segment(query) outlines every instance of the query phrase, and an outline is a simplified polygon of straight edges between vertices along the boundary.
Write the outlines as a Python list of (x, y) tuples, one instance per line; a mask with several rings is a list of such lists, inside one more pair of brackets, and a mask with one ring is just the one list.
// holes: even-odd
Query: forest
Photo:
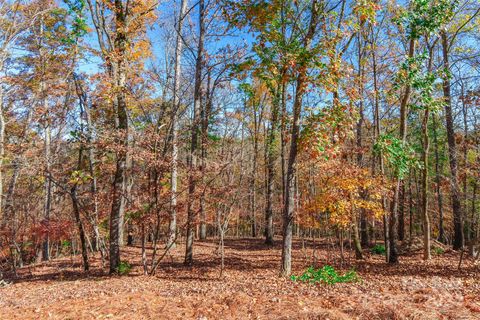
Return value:
[(0, 0), (0, 319), (480, 319), (480, 1), (471, 0)]

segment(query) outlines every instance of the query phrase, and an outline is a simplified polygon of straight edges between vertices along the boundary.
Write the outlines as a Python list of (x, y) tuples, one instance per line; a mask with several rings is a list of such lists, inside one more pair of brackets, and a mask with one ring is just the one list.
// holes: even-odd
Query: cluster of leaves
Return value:
[(367, 0), (357, 0), (353, 8), (354, 13), (359, 17), (360, 23), (368, 22), (374, 24), (376, 23), (376, 17), (377, 11), (379, 11), (381, 7), (377, 1)]
[(371, 248), (371, 252), (374, 254), (379, 255), (385, 255), (386, 253), (386, 249), (384, 245), (383, 245), (378, 244)]
[(312, 112), (305, 120), (305, 125), (303, 129), (300, 143), (301, 149), (309, 154), (310, 158), (323, 158), (327, 160), (335, 157), (340, 150), (342, 143), (349, 138), (353, 138), (353, 131), (352, 129), (358, 118), (358, 111), (354, 107), (347, 105), (340, 104), (324, 108), (316, 112)]
[(454, 9), (458, 4), (457, 0), (452, 1), (450, 0), (411, 0), (409, 10), (402, 12), (396, 20), (396, 23), (405, 28), (410, 39), (419, 39), (422, 35), (435, 33), (441, 26), (453, 16)]
[(351, 270), (342, 275), (338, 274), (334, 267), (326, 265), (321, 268), (316, 270), (314, 267), (309, 267), (302, 275), (298, 276), (292, 275), (291, 278), (292, 281), (298, 281), (312, 283), (323, 283), (328, 285), (332, 285), (338, 283), (356, 282), (360, 280), (358, 274), (353, 270)]
[(387, 160), (388, 164), (392, 167), (394, 174), (397, 178), (403, 179), (409, 172), (410, 168), (420, 167), (420, 163), (416, 157), (414, 149), (406, 143), (404, 143), (399, 139), (389, 134), (381, 135), (378, 140), (374, 145), (373, 149), (376, 154), (381, 155)]
[(300, 218), (301, 223), (310, 225), (316, 222), (320, 215), (325, 215), (330, 224), (344, 228), (348, 228), (355, 221), (359, 211), (362, 210), (373, 218), (379, 218), (384, 214), (384, 210), (382, 206), (382, 197), (386, 197), (389, 191), (384, 181), (379, 177), (372, 177), (368, 170), (340, 160), (330, 160), (319, 168), (319, 172), (315, 179), (318, 184), (318, 189), (312, 200), (303, 208), (308, 214), (303, 214)]
[(432, 111), (435, 111), (439, 109), (443, 106), (443, 100), (433, 96), (435, 81), (439, 78), (439, 74), (436, 72), (423, 72), (422, 66), (428, 58), (428, 54), (426, 51), (422, 53), (406, 59), (400, 66), (400, 68), (395, 77), (394, 82), (394, 88), (398, 90), (406, 85), (410, 85), (415, 90), (417, 98), (415, 103), (410, 105), (410, 110), (423, 110), (428, 109)]
[(86, 5), (85, 0), (64, 0), (65, 4), (66, 4), (68, 9), (68, 13), (72, 18), (70, 35), (64, 40), (70, 44), (74, 43), (80, 38), (87, 34), (89, 29), (83, 12)]
[(126, 261), (121, 261), (119, 265), (118, 264), (117, 273), (120, 275), (126, 275), (131, 271), (132, 267), (130, 263)]
[(436, 255), (441, 255), (445, 253), (445, 250), (443, 248), (439, 247), (434, 247), (433, 250), (433, 254)]

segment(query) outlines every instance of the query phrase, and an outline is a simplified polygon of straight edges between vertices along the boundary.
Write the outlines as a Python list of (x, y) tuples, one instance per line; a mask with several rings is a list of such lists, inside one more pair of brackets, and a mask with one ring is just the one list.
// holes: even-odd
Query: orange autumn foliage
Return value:
[(380, 177), (372, 177), (371, 173), (368, 169), (361, 168), (344, 160), (332, 160), (318, 164), (315, 169), (316, 172), (312, 178), (313, 184), (305, 193), (309, 199), (301, 202), (305, 204), (301, 207), (299, 220), (302, 225), (314, 227), (319, 227), (322, 221), (326, 221), (330, 224), (343, 228), (349, 227), (357, 218), (360, 211), (362, 210), (372, 218), (377, 219), (381, 217), (385, 212), (382, 203), (382, 198), (388, 196), (389, 191), (388, 184)]

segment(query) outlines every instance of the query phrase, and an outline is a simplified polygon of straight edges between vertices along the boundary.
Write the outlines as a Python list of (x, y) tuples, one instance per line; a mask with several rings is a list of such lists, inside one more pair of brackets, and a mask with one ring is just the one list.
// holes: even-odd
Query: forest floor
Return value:
[[(0, 289), (0, 319), (282, 319), (480, 319), (480, 268), (467, 258), (464, 262), (461, 271), (457, 270), (459, 253), (451, 251), (433, 257), (432, 261), (424, 262), (421, 258), (421, 250), (402, 256), (400, 264), (392, 266), (386, 265), (382, 256), (368, 254), (364, 261), (355, 262), (347, 249), (345, 266), (341, 267), (334, 253), (338, 255), (338, 248), (333, 248), (325, 241), (316, 245), (317, 267), (328, 263), (344, 271), (355, 268), (362, 281), (354, 283), (341, 283), (334, 285), (314, 285), (297, 282), (279, 277), (280, 241), (272, 248), (265, 247), (260, 239), (228, 239), (225, 243), (225, 272), (223, 278), (219, 279), (220, 259), (214, 242), (196, 242), (194, 254), (195, 262), (193, 267), (182, 266), (184, 249), (181, 244), (160, 265), (155, 276), (143, 276), (140, 260), (140, 247), (125, 247), (123, 259), (133, 264), (132, 272), (123, 276), (109, 276), (100, 267), (99, 258), (94, 259), (92, 271), (86, 274), (82, 272), (79, 257), (67, 257), (20, 269), (16, 279), (10, 279), (12, 283)], [(301, 240), (294, 240), (293, 274), (299, 274), (312, 264), (312, 241), (303, 245)]]

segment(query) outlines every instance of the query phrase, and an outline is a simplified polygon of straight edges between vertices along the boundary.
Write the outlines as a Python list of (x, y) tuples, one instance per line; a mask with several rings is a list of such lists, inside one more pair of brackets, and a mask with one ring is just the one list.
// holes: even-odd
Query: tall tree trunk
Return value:
[(193, 247), (195, 228), (195, 211), (194, 204), (196, 181), (195, 172), (197, 168), (198, 127), (200, 115), (200, 108), (202, 92), (202, 75), (203, 53), (205, 27), (204, 23), (205, 5), (204, 0), (199, 0), (199, 33), (195, 73), (194, 96), (194, 117), (192, 122), (191, 135), (191, 142), (189, 158), (188, 189), (187, 220), (187, 236), (186, 241), (185, 264), (189, 265), (193, 263)]
[(183, 22), (187, 6), (187, 0), (181, 0), (179, 16), (178, 17), (176, 32), (175, 63), (174, 82), (173, 95), (172, 118), (172, 148), (171, 171), (171, 189), (170, 212), (168, 232), (167, 247), (174, 247), (173, 241), (176, 239), (177, 219), (177, 190), (178, 168), (178, 113), (180, 105), (179, 101), (181, 66), (181, 56), (183, 47), (182, 32)]
[[(462, 178), (463, 188), (463, 200), (465, 211), (465, 230), (466, 232), (464, 241), (468, 244), (470, 253), (472, 253), (473, 247), (473, 240), (474, 232), (473, 226), (474, 220), (473, 216), (469, 218), (468, 217), (468, 170), (465, 170)], [(468, 161), (467, 157), (468, 151), (468, 141), (469, 137), (468, 128), (467, 111), (467, 107), (465, 99), (461, 99), (462, 103), (463, 127), (464, 131), (463, 144), (463, 164), (465, 169), (469, 168), (468, 167)], [(462, 97), (465, 97), (464, 85), (461, 82), (461, 91), (460, 93)]]
[[(379, 103), (380, 99), (379, 95), (377, 75), (377, 64), (375, 46), (374, 40), (372, 39), (373, 47), (371, 51), (372, 57), (372, 61), (374, 93), (374, 114), (375, 130), (374, 134), (376, 142), (380, 136), (382, 132), (381, 124), (380, 119), (380, 108)], [(384, 212), (383, 219), (383, 229), (384, 243), (386, 251), (386, 261), (388, 262), (390, 250), (389, 241), (388, 242), (389, 237), (388, 222), (386, 198), (382, 195), (382, 208)], [(382, 153), (378, 156), (379, 162), (380, 172), (382, 179), (385, 175), (384, 161)]]
[(250, 182), (250, 210), (251, 218), (250, 216), (251, 230), (251, 235), (254, 239), (257, 235), (256, 231), (257, 227), (256, 226), (256, 208), (257, 204), (256, 199), (256, 176), (257, 166), (258, 144), (258, 126), (256, 118), (256, 114), (255, 109), (253, 115), (255, 119), (254, 123), (253, 140), (252, 169), (251, 167)]
[(49, 115), (48, 97), (46, 80), (45, 78), (47, 70), (45, 51), (43, 45), (44, 26), (43, 15), (40, 22), (40, 28), (39, 53), (40, 56), (42, 73), (40, 81), (40, 97), (43, 110), (45, 110), (44, 127), (44, 157), (45, 161), (44, 172), (44, 195), (43, 218), (43, 222), (45, 225), (46, 231), (42, 245), (42, 260), (47, 261), (50, 259), (49, 254), (49, 224), (52, 198), (51, 195), (52, 191), (51, 176), (51, 131)]
[[(428, 181), (429, 169), (428, 156), (430, 144), (429, 135), (429, 131), (428, 127), (430, 112), (430, 105), (425, 105), (424, 115), (422, 125), (423, 143), (422, 162), (423, 166), (422, 173), (422, 214), (423, 226), (424, 248), (424, 252), (423, 256), (424, 260), (431, 260), (431, 239), (430, 220), (428, 212), (429, 203), (428, 194)], [(429, 46), (428, 74), (432, 71), (433, 55), (434, 46)]]
[(265, 222), (265, 243), (268, 245), (273, 245), (273, 198), (275, 173), (275, 163), (277, 156), (275, 142), (275, 138), (277, 133), (278, 119), (280, 103), (280, 98), (282, 87), (282, 85), (279, 85), (275, 94), (272, 106), (270, 125), (267, 140), (266, 150), (267, 154), (267, 186)]
[(424, 253), (423, 257), (425, 261), (431, 259), (431, 254), (430, 249), (431, 245), (430, 236), (430, 221), (428, 211), (428, 163), (429, 141), (428, 127), (429, 115), (429, 107), (427, 106), (424, 113), (424, 117), (422, 125), (423, 140), (422, 165), (423, 163), (422, 176), (422, 210), (424, 241)]
[[(286, 181), (286, 188), (283, 211), (283, 236), (282, 247), (281, 274), (284, 276), (289, 276), (291, 272), (292, 231), (294, 212), (294, 203), (296, 168), (296, 161), (298, 149), (298, 140), (300, 132), (300, 120), (303, 98), (307, 83), (307, 67), (304, 63), (299, 70), (296, 82), (296, 89), (293, 107), (293, 121), (291, 127), (291, 135), (290, 150), (288, 159)], [(311, 6), (311, 15), (308, 30), (304, 39), (304, 48), (308, 51), (317, 28), (318, 19), (320, 12), (317, 0), (313, 0)]]
[(445, 238), (444, 224), (443, 209), (443, 198), (441, 190), (441, 176), (440, 162), (437, 131), (437, 126), (436, 115), (434, 114), (432, 115), (433, 127), (433, 137), (435, 149), (435, 177), (436, 189), (437, 201), (439, 216), (439, 232), (438, 241), (445, 243), (446, 239)]
[[(451, 84), (448, 76), (445, 76), (443, 80), (443, 90), (445, 102), (445, 109), (448, 149), (451, 177), (450, 181), (451, 187), (451, 199), (453, 215), (454, 230), (453, 245), (453, 249), (456, 250), (462, 249), (464, 244), (463, 223), (463, 218), (460, 197), (460, 192), (458, 182), (458, 172), (454, 126), (452, 109), (451, 94)], [(445, 31), (442, 29), (441, 34), (442, 49), (444, 69), (448, 74), (450, 70), (449, 61), (449, 44), (448, 37)]]
[(87, 96), (76, 74), (74, 72), (73, 76), (82, 114), (84, 113), (86, 122), (86, 137), (88, 156), (88, 170), (91, 177), (90, 188), (90, 192), (93, 203), (93, 209), (91, 213), (88, 217), (92, 226), (94, 239), (93, 247), (93, 251), (100, 250), (103, 265), (106, 254), (106, 249), (104, 241), (100, 233), (98, 222), (98, 203), (97, 180), (97, 176), (95, 172), (95, 152), (96, 154), (94, 143), (94, 126), (92, 122), (90, 110), (91, 107), (87, 100)]
[[(203, 188), (205, 188), (206, 171), (207, 155), (207, 149), (208, 135), (210, 114), (212, 109), (213, 97), (212, 97), (215, 86), (215, 83), (211, 89), (211, 73), (212, 72), (208, 71), (207, 81), (205, 102), (202, 106), (201, 111), (201, 159), (200, 163), (201, 169), (201, 177)], [(199, 236), (200, 240), (205, 240), (207, 236), (206, 206), (206, 192), (202, 192), (200, 199), (200, 232)]]
[[(359, 102), (359, 117), (356, 128), (356, 136), (357, 158), (357, 164), (360, 168), (364, 166), (362, 139), (363, 139), (364, 110), (364, 67), (363, 58), (364, 50), (362, 45), (363, 43), (362, 31), (363, 23), (358, 34), (358, 72), (360, 97)], [(360, 209), (360, 238), (361, 236), (360, 246), (355, 248), (360, 250), (360, 257), (361, 255), (361, 246), (367, 246), (369, 243), (368, 224), (366, 212), (364, 209)], [(360, 190), (361, 197), (366, 198), (366, 194), (364, 190)], [(356, 230), (358, 234), (358, 226), (355, 226), (354, 231)]]
[[(396, 245), (398, 226), (398, 218), (399, 196), (401, 184), (402, 182), (400, 177), (397, 177), (391, 209), (390, 219), (389, 224), (389, 238), (390, 248), (389, 259), (389, 263), (398, 263), (398, 254)], [(407, 84), (401, 101), (400, 110), (400, 137), (403, 144), (407, 143), (406, 142), (407, 134), (407, 127), (408, 105), (411, 93), (411, 88), (410, 84)], [(411, 58), (414, 56), (415, 48), (415, 39), (410, 39), (409, 46), (408, 57)]]
[(112, 206), (110, 216), (110, 236), (109, 240), (110, 252), (110, 273), (117, 272), (120, 261), (120, 248), (123, 243), (123, 222), (127, 196), (129, 167), (129, 131), (126, 98), (126, 62), (127, 30), (125, 9), (121, 0), (115, 0), (115, 26), (116, 30), (114, 43), (116, 54), (113, 71), (115, 88), (117, 88), (116, 93), (114, 107), (116, 107), (116, 129), (118, 136), (116, 139), (118, 146), (116, 153), (116, 167), (112, 190)]

